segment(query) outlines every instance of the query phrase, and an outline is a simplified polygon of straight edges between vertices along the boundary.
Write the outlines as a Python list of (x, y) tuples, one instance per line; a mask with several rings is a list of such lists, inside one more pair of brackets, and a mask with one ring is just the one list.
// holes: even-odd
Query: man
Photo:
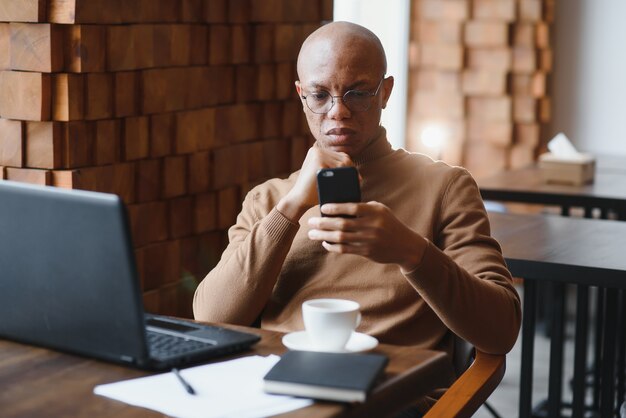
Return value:
[[(359, 331), (375, 336), (382, 342), (452, 351), (452, 331), (481, 350), (490, 353), (507, 353), (517, 338), (521, 317), (520, 303), (497, 243), (491, 238), (488, 220), (476, 184), (466, 170), (435, 161), (426, 156), (392, 149), (379, 120), (393, 89), (393, 77), (386, 77), (386, 59), (380, 40), (367, 29), (351, 23), (335, 22), (322, 27), (309, 36), (302, 46), (297, 65), (299, 80), (295, 85), (316, 144), (309, 149), (301, 169), (286, 179), (273, 179), (253, 189), (246, 197), (236, 223), (229, 231), (230, 242), (219, 263), (200, 284), (194, 298), (194, 316), (200, 320), (250, 325), (260, 316), (261, 327), (285, 332), (303, 329), (300, 305), (306, 300), (323, 296), (357, 300), (363, 309)], [(352, 215), (356, 217), (321, 217), (316, 191), (316, 173), (321, 167), (356, 166), (360, 174), (363, 203), (326, 204), (320, 210), (329, 215)]]

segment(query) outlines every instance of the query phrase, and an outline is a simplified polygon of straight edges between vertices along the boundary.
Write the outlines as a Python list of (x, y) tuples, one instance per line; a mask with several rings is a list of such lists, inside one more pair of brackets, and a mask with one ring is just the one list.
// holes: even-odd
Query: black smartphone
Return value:
[(320, 206), (326, 203), (338, 203), (361, 202), (361, 195), (358, 172), (355, 167), (338, 167), (336, 168), (328, 168), (319, 170), (317, 174), (317, 183), (318, 195)]

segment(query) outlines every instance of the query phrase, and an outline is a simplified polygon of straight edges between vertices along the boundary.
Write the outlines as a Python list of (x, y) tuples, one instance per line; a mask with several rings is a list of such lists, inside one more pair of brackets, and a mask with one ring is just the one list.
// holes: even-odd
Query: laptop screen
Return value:
[(0, 337), (71, 352), (119, 361), (123, 357), (143, 358), (147, 356), (142, 300), (137, 278), (132, 247), (123, 202), (115, 195), (28, 185), (0, 180)]

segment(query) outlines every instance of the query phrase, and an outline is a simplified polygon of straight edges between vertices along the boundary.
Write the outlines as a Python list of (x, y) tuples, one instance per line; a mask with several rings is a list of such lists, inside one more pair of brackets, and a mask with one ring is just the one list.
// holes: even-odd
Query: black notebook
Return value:
[(363, 402), (388, 363), (387, 356), (376, 354), (330, 353), (303, 351), (288, 351), (264, 378), (264, 390), (269, 393), (306, 397), (318, 399), (351, 402)]

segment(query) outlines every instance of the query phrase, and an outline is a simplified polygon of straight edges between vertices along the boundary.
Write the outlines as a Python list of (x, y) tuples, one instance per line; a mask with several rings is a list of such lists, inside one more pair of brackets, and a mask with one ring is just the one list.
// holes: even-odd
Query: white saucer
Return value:
[[(374, 348), (378, 345), (378, 341), (376, 338), (363, 333), (353, 332), (345, 347), (341, 352), (358, 352), (370, 350)], [(313, 351), (321, 351), (312, 347), (307, 334), (306, 331), (297, 331), (299, 332), (294, 332), (284, 335), (282, 339), (283, 344), (290, 349), (294, 350)]]

